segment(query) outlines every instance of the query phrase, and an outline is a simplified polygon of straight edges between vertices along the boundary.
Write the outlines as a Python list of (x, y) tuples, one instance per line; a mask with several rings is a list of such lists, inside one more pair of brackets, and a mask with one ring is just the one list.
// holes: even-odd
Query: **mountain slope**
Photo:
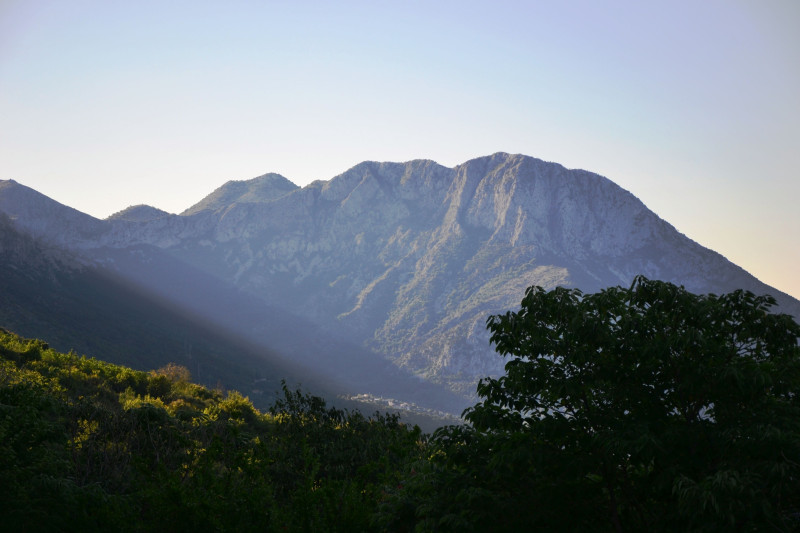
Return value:
[[(469, 396), (480, 376), (500, 373), (504, 361), (492, 352), (484, 325), (488, 315), (516, 308), (527, 286), (573, 286), (588, 292), (612, 285), (628, 285), (636, 274), (681, 284), (694, 292), (725, 292), (739, 288), (775, 295), (783, 311), (800, 317), (800, 302), (765, 285), (714, 252), (696, 244), (646, 208), (639, 200), (604, 177), (525, 156), (499, 153), (449, 168), (424, 160), (401, 163), (364, 162), (326, 182), (319, 181), (286, 194), (254, 193), (277, 180), (230, 182), (184, 214), (151, 221), (112, 221), (99, 236), (82, 236), (76, 231), (64, 230), (57, 240), (69, 234), (71, 248), (84, 250), (95, 261), (103, 261), (116, 251), (144, 245), (157, 247), (176, 259), (313, 324), (318, 331), (336, 336), (375, 353), (426, 382), (435, 382)], [(35, 231), (40, 224), (20, 216), (17, 224)], [(323, 361), (328, 370), (337, 368), (337, 361)]]
[[(145, 370), (175, 362), (189, 367), (195, 377), (207, 385), (234, 388), (249, 393), (258, 406), (267, 405), (283, 379), (333, 400), (339, 405), (357, 405), (340, 399), (366, 393), (373, 400), (387, 395), (405, 400), (404, 410), (423, 414), (422, 424), (430, 427), (432, 410), (459, 411), (460, 400), (430, 384), (421, 383), (369, 351), (344, 338), (318, 331), (313, 324), (236, 290), (233, 286), (189, 266), (153, 246), (137, 245), (122, 249), (99, 249), (97, 262), (83, 249), (79, 255), (60, 250), (19, 232), (5, 214), (0, 213), (0, 325), (23, 335), (49, 339), (54, 346)], [(360, 405), (368, 411), (383, 403), (366, 405)], [(403, 392), (414, 389), (413, 399)]]
[(235, 203), (258, 203), (270, 201), (281, 197), (299, 188), (298, 186), (278, 174), (270, 173), (247, 181), (229, 181), (199, 202), (182, 213), (182, 215), (190, 215), (208, 210), (213, 211), (227, 207)]
[(106, 230), (107, 224), (102, 221), (59, 203), (32, 189), (20, 184), (13, 180), (0, 180), (0, 212), (6, 213), (18, 226), (32, 234), (54, 242), (72, 243), (97, 240)]
[(111, 215), (107, 220), (122, 220), (132, 222), (146, 222), (159, 219), (170, 215), (167, 212), (147, 205), (138, 205), (134, 206), (131, 206), (121, 211)]
[(191, 383), (186, 369), (174, 365), (148, 373), (54, 350), (46, 342), (21, 338), (0, 328), (0, 478), (2, 485), (1, 511), (3, 531), (111, 531), (122, 532), (175, 531), (378, 531), (370, 519), (385, 504), (387, 489), (398, 485), (408, 465), (422, 458), (421, 431), (401, 423), (396, 416), (376, 414), (368, 418), (359, 413), (332, 408), (321, 398), (285, 388), (267, 412), (259, 412), (247, 398), (234, 391), (224, 393)]
[(251, 394), (258, 405), (267, 405), (280, 387), (281, 378), (294, 383), (305, 382), (330, 397), (334, 389), (323, 387), (306, 371), (229, 333), (225, 329), (179, 311), (163, 299), (140, 289), (115, 275), (77, 263), (72, 255), (42, 244), (16, 230), (5, 215), (0, 214), (0, 325), (25, 336), (47, 338), (56, 349), (76, 352), (142, 370), (156, 369), (172, 361), (188, 367), (197, 380), (211, 387), (236, 388)]

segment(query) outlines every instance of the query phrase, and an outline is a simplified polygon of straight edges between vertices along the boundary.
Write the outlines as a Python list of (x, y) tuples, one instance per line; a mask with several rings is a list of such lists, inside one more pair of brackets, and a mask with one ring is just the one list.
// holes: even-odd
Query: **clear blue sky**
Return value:
[(719, 252), (773, 286), (800, 298), (800, 2), (795, 0), (558, 1), (399, 1), (395, 2), (207, 1), (1, 0), (0, 5), (0, 179), (15, 179), (61, 202), (101, 218), (133, 204), (143, 203), (180, 213), (227, 180), (278, 172), (300, 185), (332, 177), (363, 160), (396, 161), (427, 158), (449, 166), (498, 151), (525, 154), (600, 173), (624, 187), (686, 235)]

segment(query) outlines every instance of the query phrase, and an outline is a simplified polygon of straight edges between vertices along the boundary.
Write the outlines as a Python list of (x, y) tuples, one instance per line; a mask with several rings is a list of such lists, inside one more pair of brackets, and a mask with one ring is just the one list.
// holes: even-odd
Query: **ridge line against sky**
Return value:
[(517, 2), (225, 2), (135, 2), (7, 0), (0, 8), (0, 179), (13, 179), (99, 219), (138, 203), (180, 213), (228, 180), (243, 180), (274, 171), (302, 186), (316, 179), (328, 180), (360, 162), (430, 159), (449, 167), (495, 152), (519, 153), (603, 175), (629, 191), (685, 235), (718, 252), (777, 289), (800, 298), (800, 208), (800, 31), (800, 1), (769, 0), (756, 3), (739, 0), (677, 1), (662, 4), (629, 1)]

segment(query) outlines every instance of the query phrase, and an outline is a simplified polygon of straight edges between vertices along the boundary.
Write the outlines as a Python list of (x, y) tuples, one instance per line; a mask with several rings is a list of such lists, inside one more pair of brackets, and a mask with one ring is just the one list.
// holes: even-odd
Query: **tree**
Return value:
[[(558, 519), (552, 514), (593, 517), (614, 531), (797, 530), (800, 526), (800, 326), (789, 315), (769, 313), (776, 300), (739, 290), (726, 295), (697, 295), (670, 283), (649, 280), (639, 276), (628, 289), (617, 287), (586, 295), (576, 289), (559, 288), (548, 292), (539, 287), (528, 288), (519, 311), (488, 317), (487, 326), (498, 352), (508, 359), (505, 376), (481, 380), (477, 390), (482, 401), (464, 413), (477, 432), (497, 442), (486, 461), (512, 465), (514, 474), (534, 480), (525, 489), (517, 478), (519, 505), (550, 505), (537, 510), (546, 524)], [(568, 499), (555, 508), (553, 495)]]

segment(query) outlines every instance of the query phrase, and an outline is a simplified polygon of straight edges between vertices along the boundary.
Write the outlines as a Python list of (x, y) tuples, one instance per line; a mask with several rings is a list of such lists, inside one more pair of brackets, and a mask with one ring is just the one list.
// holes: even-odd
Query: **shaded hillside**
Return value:
[[(372, 404), (339, 399), (366, 393), (372, 398), (403, 398), (406, 415), (429, 428), (441, 423), (439, 409), (459, 414), (464, 401), (409, 376), (363, 348), (345, 339), (321, 332), (312, 324), (247, 295), (209, 275), (188, 266), (151, 246), (104, 250), (104, 262), (109, 268), (82, 264), (75, 255), (41, 243), (27, 235), (19, 233), (6, 217), (0, 214), (0, 324), (23, 335), (49, 339), (53, 346), (141, 369), (157, 368), (171, 361), (187, 366), (200, 383), (245, 391), (261, 407), (269, 404), (282, 379), (300, 385), (341, 405), (361, 405), (369, 411)], [(413, 398), (404, 393), (414, 390)]]
[(28, 236), (19, 234), (4, 216), (0, 216), (0, 325), (25, 336), (46, 338), (58, 349), (96, 357), (142, 370), (160, 367), (171, 361), (189, 367), (198, 381), (208, 385), (247, 391), (260, 406), (269, 405), (283, 378), (293, 383), (302, 382), (330, 395), (334, 390), (322, 386), (310, 374), (288, 364), (262, 348), (250, 344), (227, 333), (220, 327), (178, 312), (163, 300), (148, 295), (116, 277), (82, 265), (67, 253), (44, 246)]
[(0, 211), (7, 214), (16, 224), (35, 236), (45, 237), (52, 242), (60, 241), (74, 243), (82, 240), (99, 238), (106, 231), (107, 223), (77, 210), (59, 203), (36, 191), (22, 185), (13, 180), (0, 180)]

